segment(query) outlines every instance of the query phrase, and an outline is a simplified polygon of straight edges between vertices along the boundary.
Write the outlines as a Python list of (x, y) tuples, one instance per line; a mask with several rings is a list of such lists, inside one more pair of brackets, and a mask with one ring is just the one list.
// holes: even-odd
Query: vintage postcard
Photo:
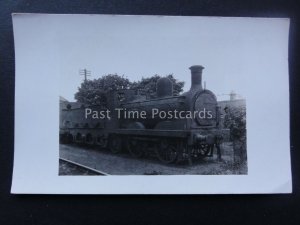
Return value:
[(290, 158), (289, 123), (288, 50), (289, 19), (160, 16), (13, 14), (16, 66), (15, 125), (15, 151), (12, 193), (75, 194), (196, 194), (291, 193), (292, 189)]

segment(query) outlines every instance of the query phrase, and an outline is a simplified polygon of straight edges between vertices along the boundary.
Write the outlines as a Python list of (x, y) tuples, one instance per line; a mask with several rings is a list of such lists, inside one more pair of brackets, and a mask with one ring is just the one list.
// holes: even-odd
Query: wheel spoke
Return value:
[(177, 146), (176, 148), (176, 143), (172, 143), (171, 141), (167, 140), (162, 140), (159, 145), (156, 149), (157, 156), (161, 162), (162, 161), (164, 163), (172, 163), (176, 161), (178, 155)]
[(128, 150), (133, 157), (139, 158), (143, 156), (143, 149), (142, 151), (143, 146), (138, 140), (134, 139), (132, 139), (132, 138), (128, 140), (127, 147)]
[(112, 153), (117, 153), (121, 152), (122, 148), (122, 139), (119, 137), (115, 137), (111, 139), (110, 142), (110, 149)]

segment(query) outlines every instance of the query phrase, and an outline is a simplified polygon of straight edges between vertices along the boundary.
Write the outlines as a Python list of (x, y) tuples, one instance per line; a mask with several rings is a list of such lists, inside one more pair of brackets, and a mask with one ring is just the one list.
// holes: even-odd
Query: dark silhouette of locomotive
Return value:
[[(111, 110), (110, 118), (106, 117), (101, 119), (86, 118), (86, 107), (71, 108), (70, 105), (61, 111), (60, 137), (60, 141), (66, 143), (72, 142), (93, 145), (97, 145), (101, 148), (109, 148), (114, 154), (127, 149), (131, 155), (138, 158), (147, 155), (152, 155), (157, 156), (163, 163), (171, 163), (186, 160), (192, 161), (192, 158), (211, 156), (214, 148), (216, 147), (218, 151), (218, 158), (221, 159), (221, 154), (220, 145), (224, 135), (230, 131), (219, 127), (220, 119), (220, 110), (218, 106), (216, 97), (213, 92), (203, 89), (202, 84), (202, 71), (204, 67), (196, 65), (191, 67), (191, 89), (179, 96), (173, 96), (173, 86), (171, 81), (167, 78), (160, 78), (157, 83), (157, 89), (156, 96), (151, 98), (138, 94), (136, 90), (124, 89), (108, 91), (106, 95), (106, 100), (103, 104), (87, 106), (94, 111), (100, 111)], [(145, 117), (127, 117), (124, 110), (134, 112), (144, 112)], [(169, 112), (173, 112), (172, 116), (163, 116)], [(181, 115), (174, 116), (174, 111)], [(161, 117), (157, 112), (163, 112)], [(155, 108), (156, 115), (152, 114)]]

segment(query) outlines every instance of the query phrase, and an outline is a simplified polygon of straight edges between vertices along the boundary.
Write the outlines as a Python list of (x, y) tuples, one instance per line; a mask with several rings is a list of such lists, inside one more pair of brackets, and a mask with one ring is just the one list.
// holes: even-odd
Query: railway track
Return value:
[(72, 165), (78, 167), (96, 174), (97, 175), (101, 175), (106, 176), (111, 174), (109, 174), (104, 172), (93, 168), (87, 166), (73, 161), (60, 157), (59, 158), (60, 162), (61, 161)]

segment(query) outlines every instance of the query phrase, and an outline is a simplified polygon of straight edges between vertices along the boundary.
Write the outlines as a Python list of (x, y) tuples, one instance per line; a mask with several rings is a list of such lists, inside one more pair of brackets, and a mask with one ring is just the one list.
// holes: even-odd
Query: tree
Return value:
[(237, 173), (243, 173), (243, 170), (245, 170), (247, 166), (246, 165), (247, 160), (246, 143), (246, 107), (244, 106), (234, 106), (236, 107), (230, 106), (232, 107), (227, 108), (226, 117), (225, 115), (224, 122), (224, 127), (230, 129), (230, 133), (231, 139), (233, 143), (234, 168)]
[[(139, 81), (133, 83), (123, 76), (120, 76), (116, 74), (110, 74), (93, 80), (85, 80), (78, 89), (78, 91), (75, 95), (75, 99), (79, 102), (89, 105), (94, 104), (101, 104), (106, 103), (106, 95), (107, 91), (111, 90), (126, 89), (134, 89), (139, 90), (139, 94), (150, 95), (155, 96), (156, 92), (156, 86), (157, 80), (162, 77), (160, 75), (156, 75), (147, 78), (143, 78)], [(173, 82), (173, 95), (178, 95), (183, 91), (184, 82), (180, 82), (176, 80), (172, 74), (166, 76)]]
[[(156, 84), (157, 82), (162, 76), (156, 74), (156, 75), (153, 76), (148, 78), (142, 78), (142, 80), (137, 82), (135, 82), (130, 86), (132, 87), (130, 88), (137, 89), (143, 94), (155, 95), (156, 91)], [(170, 74), (165, 77), (167, 77), (172, 81), (173, 85), (173, 95), (179, 95), (183, 90), (184, 82), (178, 81), (178, 80), (174, 78), (173, 74)]]
[(116, 74), (110, 74), (93, 80), (85, 80), (78, 89), (78, 91), (75, 95), (75, 99), (79, 102), (90, 105), (91, 104), (98, 104), (105, 103), (106, 101), (106, 95), (107, 91), (111, 90), (126, 89), (130, 88), (130, 86), (131, 82), (126, 78), (124, 76), (120, 76)]

